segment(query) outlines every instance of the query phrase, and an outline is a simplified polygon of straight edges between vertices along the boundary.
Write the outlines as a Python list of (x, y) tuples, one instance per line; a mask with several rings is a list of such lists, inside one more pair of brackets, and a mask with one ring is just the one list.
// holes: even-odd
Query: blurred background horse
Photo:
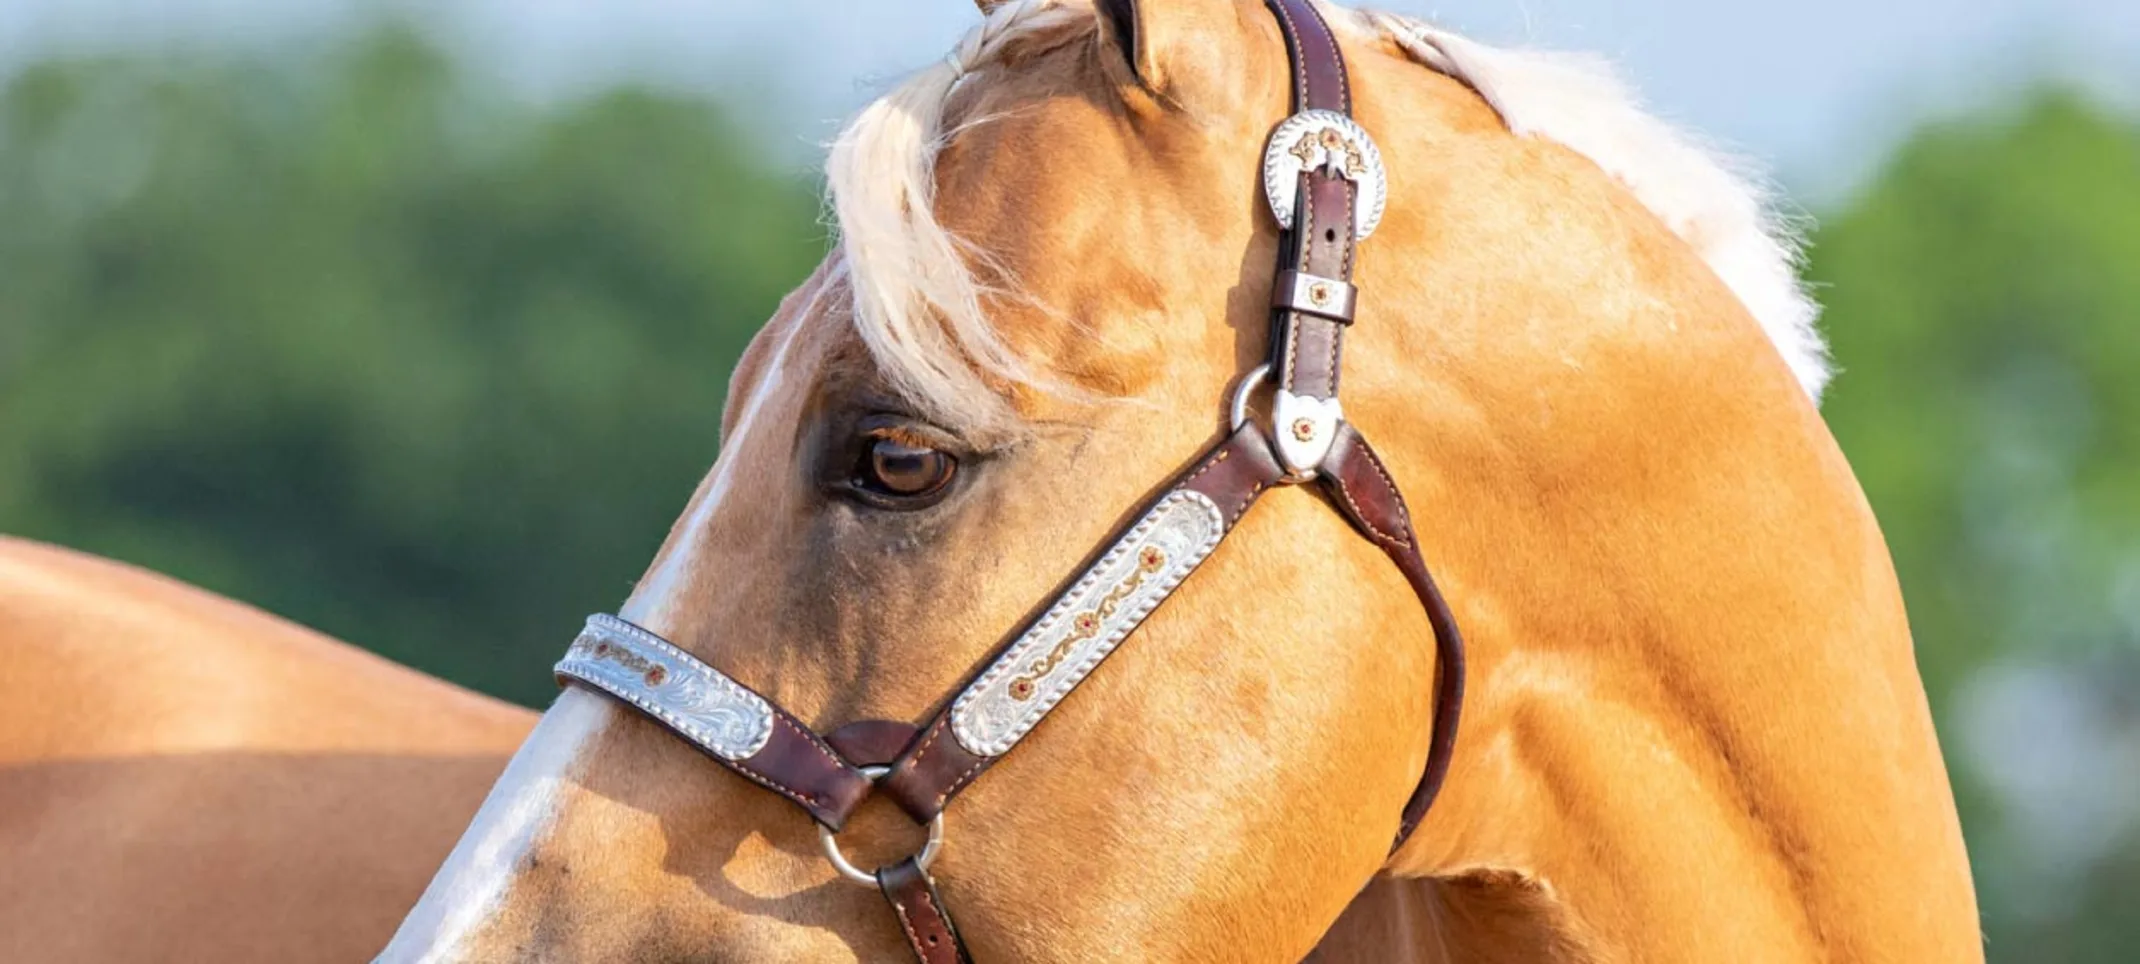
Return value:
[(0, 538), (0, 641), (10, 665), (0, 692), (0, 951), (0, 960), (45, 962), (364, 960), (374, 953), (417, 895), (534, 719), (528, 711), (433, 679), (234, 602), (124, 565), (22, 540)]

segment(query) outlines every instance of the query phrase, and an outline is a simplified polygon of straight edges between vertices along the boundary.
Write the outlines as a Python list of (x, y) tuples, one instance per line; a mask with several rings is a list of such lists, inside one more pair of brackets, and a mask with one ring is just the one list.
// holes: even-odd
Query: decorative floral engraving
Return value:
[(1263, 174), (1266, 198), (1281, 228), (1292, 229), (1302, 171), (1327, 168), (1357, 184), (1357, 199), (1353, 208), (1356, 240), (1365, 241), (1379, 223), (1387, 200), (1387, 175), (1378, 149), (1365, 130), (1345, 114), (1326, 110), (1308, 110), (1289, 117), (1275, 128), (1266, 149)]
[(633, 704), (715, 755), (738, 761), (759, 752), (771, 736), (772, 710), (764, 700), (716, 670), (647, 631), (614, 616), (589, 616), (586, 627), (554, 670), (559, 678), (588, 684)]
[(1225, 529), (1219, 508), (1199, 492), (1176, 491), (1160, 501), (1067, 591), (953, 703), (952, 733), (969, 752), (994, 757), (1008, 751), (1087, 675), (1210, 554)]
[(1367, 165), (1362, 148), (1356, 141), (1341, 134), (1337, 129), (1325, 127), (1317, 131), (1304, 132), (1287, 152), (1298, 159), (1304, 169), (1313, 169), (1327, 165), (1332, 166), (1345, 177), (1357, 181), (1367, 172)]
[(1143, 586), (1147, 576), (1157, 573), (1164, 567), (1167, 557), (1163, 548), (1149, 544), (1140, 551), (1138, 568), (1131, 572), (1127, 580), (1118, 585), (1093, 608), (1076, 616), (1072, 622), (1072, 630), (1044, 656), (1011, 681), (1007, 690), (1013, 698), (1023, 702), (1033, 695), (1037, 681), (1055, 670), (1065, 656), (1078, 644), (1095, 636), (1103, 621), (1113, 617), (1121, 603)]
[(1322, 150), (1317, 143), (1313, 133), (1303, 133), (1288, 153), (1298, 158), (1303, 167), (1312, 168), (1316, 166), (1317, 161), (1322, 155)]

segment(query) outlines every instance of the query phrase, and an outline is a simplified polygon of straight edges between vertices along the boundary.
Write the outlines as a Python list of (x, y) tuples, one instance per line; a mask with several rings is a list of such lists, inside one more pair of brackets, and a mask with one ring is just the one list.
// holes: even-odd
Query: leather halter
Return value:
[[(1343, 334), (1353, 321), (1355, 249), (1379, 220), (1387, 183), (1372, 141), (1352, 120), (1349, 81), (1334, 36), (1310, 0), (1266, 0), (1287, 42), (1295, 113), (1276, 128), (1266, 152), (1264, 186), (1283, 232), (1274, 284), (1272, 358), (1243, 381), (1236, 398), (1233, 432), (1169, 485), (1038, 619), (997, 649), (922, 725), (863, 720), (822, 736), (770, 700), (641, 627), (609, 615), (594, 616), (555, 670), (560, 681), (600, 689), (644, 713), (739, 775), (797, 804), (818, 823), (828, 854), (844, 875), (877, 885), (893, 908), (910, 947), (923, 964), (971, 961), (927, 868), (941, 841), (942, 815), (949, 802), (1024, 738), (1203, 562), (1263, 492), (1277, 486), (1318, 482), (1331, 505), (1396, 564), (1422, 604), (1436, 634), (1438, 678), (1430, 752), (1423, 774), (1402, 812), (1392, 852), (1417, 828), (1446, 776), (1456, 736), (1464, 683), (1463, 647), (1456, 626), (1422, 559), (1406, 504), (1380, 459), (1341, 412), (1338, 387)], [(932, 832), (923, 852), (866, 875), (848, 865), (832, 837), (870, 793), (881, 792)], [(1275, 373), (1270, 434), (1248, 417), (1249, 395)]]

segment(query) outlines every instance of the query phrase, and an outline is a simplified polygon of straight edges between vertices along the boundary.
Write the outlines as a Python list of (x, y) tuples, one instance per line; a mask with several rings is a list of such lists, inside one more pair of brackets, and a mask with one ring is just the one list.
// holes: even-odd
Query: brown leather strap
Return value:
[[(1349, 283), (1353, 267), (1356, 184), (1317, 169), (1300, 174), (1302, 184), (1291, 242), (1294, 251), (1291, 270)], [(1280, 387), (1297, 395), (1325, 398), (1337, 397), (1345, 323), (1322, 314), (1283, 308), (1279, 310), (1277, 357)]]
[[(1358, 193), (1357, 184), (1322, 168), (1302, 171), (1292, 231), (1282, 240), (1281, 271), (1293, 271), (1348, 283), (1352, 277), (1355, 240), (1354, 208)], [(1293, 72), (1294, 111), (1317, 109), (1351, 115), (1349, 77), (1333, 33), (1310, 0), (1265, 0), (1279, 22)], [(1273, 358), (1280, 388), (1297, 395), (1328, 399), (1337, 397), (1344, 323), (1327, 315), (1291, 309), (1282, 302), (1274, 317)]]
[[(927, 822), (940, 813), (952, 798), (1001, 757), (985, 757), (969, 752), (950, 731), (953, 700), (1016, 641), (1022, 629), (992, 651), (937, 710), (919, 737), (877, 786), (917, 822)], [(1209, 497), (1220, 508), (1228, 532), (1257, 497), (1281, 480), (1284, 473), (1261, 430), (1253, 423), (1245, 424), (1198, 460), (1153, 502), (1176, 490), (1194, 491)]]
[[(772, 714), (769, 736), (763, 746), (750, 756), (732, 760), (720, 755), (664, 717), (587, 681), (560, 674), (558, 678), (561, 685), (578, 685), (619, 700), (737, 774), (793, 802), (825, 826), (837, 832), (872, 790), (872, 781), (832, 749), (826, 741), (782, 707), (740, 683), (728, 681), (762, 699)], [(661, 637), (641, 627), (631, 627), (637, 633), (658, 641)]]
[(1266, 4), (1278, 20), (1294, 74), (1291, 86), (1293, 112), (1313, 109), (1328, 110), (1350, 115), (1352, 107), (1346, 66), (1332, 32), (1310, 0), (1266, 0)]
[[(1405, 501), (1380, 460), (1352, 425), (1342, 423), (1317, 473), (1334, 504), (1400, 568), (1429, 618), (1437, 646), (1437, 694), (1429, 753), (1421, 779), (1403, 811), (1393, 851), (1417, 828), (1446, 778), (1459, 723), (1465, 676), (1463, 643), (1454, 620), (1421, 555)], [(1279, 374), (1279, 387), (1294, 394), (1335, 399), (1338, 393), (1344, 332), (1353, 320), (1349, 296), (1343, 313), (1303, 310), (1291, 289), (1299, 287), (1298, 274), (1289, 280), (1285, 270), (1350, 284), (1354, 269), (1357, 184), (1326, 169), (1303, 170), (1292, 230), (1283, 241), (1279, 291), (1274, 293), (1273, 367)], [(1293, 70), (1294, 111), (1320, 109), (1351, 115), (1349, 76), (1334, 36), (1310, 0), (1265, 0), (1279, 22)]]
[(1464, 644), (1453, 617), (1422, 557), (1407, 505), (1384, 464), (1364, 439), (1350, 424), (1343, 424), (1318, 474), (1331, 500), (1354, 526), (1395, 563), (1415, 592), (1433, 628), (1437, 651), (1437, 686), (1429, 753), (1420, 782), (1404, 808), (1392, 852), (1401, 847), (1428, 812), (1447, 775), (1459, 726), (1465, 681)]
[(948, 910), (933, 881), (912, 857), (878, 870), (876, 875), (879, 887), (894, 910), (905, 940), (921, 964), (970, 964), (971, 960), (951, 921)]
[(826, 742), (842, 757), (857, 767), (888, 765), (913, 743), (919, 730), (911, 723), (887, 720), (861, 720), (846, 724), (826, 736)]
[(871, 791), (871, 781), (810, 730), (771, 701), (775, 719), (771, 736), (761, 751), (739, 761), (721, 761), (730, 768), (798, 804), (818, 822), (837, 832)]

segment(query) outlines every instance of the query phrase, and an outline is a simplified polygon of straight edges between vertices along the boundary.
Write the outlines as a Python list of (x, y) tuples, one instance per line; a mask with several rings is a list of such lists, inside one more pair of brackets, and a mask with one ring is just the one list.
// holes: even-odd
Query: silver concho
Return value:
[(1005, 754), (1136, 628), (1213, 551), (1224, 532), (1224, 518), (1218, 506), (1203, 494), (1179, 489), (1161, 500), (1107, 552), (1065, 594), (954, 702), (950, 720), (953, 734), (965, 750), (986, 758)]
[(1326, 110), (1309, 110), (1294, 115), (1279, 124), (1270, 137), (1264, 158), (1263, 175), (1266, 197), (1280, 226), (1289, 230), (1293, 227), (1302, 170), (1328, 166), (1357, 185), (1359, 195), (1354, 209), (1355, 241), (1364, 241), (1378, 226), (1387, 200), (1387, 176), (1378, 148), (1363, 128), (1344, 114)]
[(1335, 439), (1337, 427), (1344, 417), (1339, 399), (1297, 395), (1282, 389), (1275, 392), (1272, 410), (1273, 437), (1281, 462), (1296, 476), (1312, 476), (1327, 455)]
[(728, 761), (742, 760), (759, 752), (769, 740), (773, 724), (773, 709), (762, 698), (696, 658), (635, 625), (610, 615), (593, 615), (553, 672), (562, 680), (576, 680), (609, 693), (644, 710), (706, 750)]

